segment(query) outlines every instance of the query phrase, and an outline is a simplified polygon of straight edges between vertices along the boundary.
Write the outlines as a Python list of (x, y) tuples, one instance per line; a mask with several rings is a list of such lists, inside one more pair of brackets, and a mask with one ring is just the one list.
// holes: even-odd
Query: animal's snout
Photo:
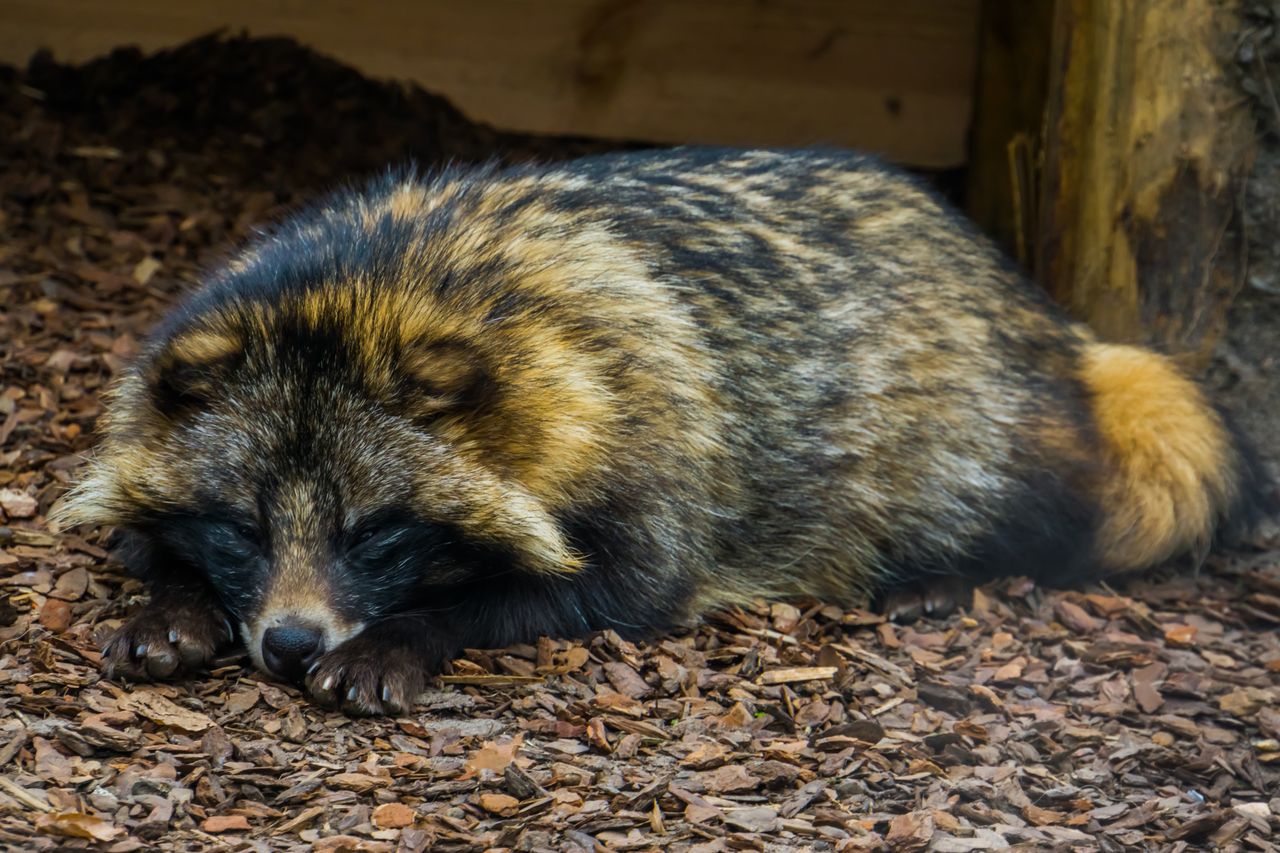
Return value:
[(292, 681), (301, 681), (309, 667), (324, 651), (323, 631), (316, 626), (300, 622), (295, 622), (267, 629), (263, 634), (262, 645), (263, 663), (276, 675)]

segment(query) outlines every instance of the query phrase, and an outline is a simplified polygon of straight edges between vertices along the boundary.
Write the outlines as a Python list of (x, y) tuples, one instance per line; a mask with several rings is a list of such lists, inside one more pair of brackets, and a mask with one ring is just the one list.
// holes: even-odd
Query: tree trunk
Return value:
[(1224, 329), (1228, 307), (1243, 282), (1245, 246), (1239, 212), (1255, 143), (1255, 121), (1229, 75), (1235, 39), (1240, 31), (1240, 0), (1059, 0), (1056, 5), (1047, 112), (1038, 248), (1033, 263), (1035, 276), (1059, 301), (1107, 340), (1148, 343), (1177, 358), (1192, 371), (1204, 367)]

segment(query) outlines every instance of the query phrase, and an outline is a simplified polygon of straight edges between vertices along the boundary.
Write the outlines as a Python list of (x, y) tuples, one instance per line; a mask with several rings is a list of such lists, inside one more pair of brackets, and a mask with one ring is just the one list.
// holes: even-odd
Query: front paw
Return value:
[(107, 679), (149, 680), (163, 679), (202, 668), (211, 660), (218, 649), (235, 639), (234, 628), (220, 609), (207, 603), (176, 604), (172, 602), (152, 602), (137, 613), (108, 639), (103, 648), (103, 666)]
[(425, 688), (429, 673), (439, 668), (420, 651), (377, 636), (375, 632), (358, 635), (323, 656), (313, 665), (306, 682), (307, 689), (317, 703), (331, 707), (339, 707), (348, 714), (357, 715), (399, 714), (408, 711)]

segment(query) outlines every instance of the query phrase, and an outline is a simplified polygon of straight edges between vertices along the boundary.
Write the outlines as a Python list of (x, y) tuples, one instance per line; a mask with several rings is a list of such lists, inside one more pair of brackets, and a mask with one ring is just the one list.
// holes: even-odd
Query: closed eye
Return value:
[(439, 525), (397, 515), (375, 517), (354, 528), (343, 537), (342, 548), (345, 558), (354, 562), (380, 560), (403, 548), (418, 551), (434, 550), (448, 538), (447, 531)]
[(356, 560), (382, 557), (408, 535), (408, 528), (400, 525), (390, 526), (376, 526), (370, 525), (356, 529), (345, 537), (345, 554), (348, 559)]
[(229, 525), (234, 532), (235, 536), (244, 542), (258, 548), (261, 546), (261, 535), (257, 528), (247, 523), (233, 521)]
[(356, 548), (369, 542), (376, 538), (380, 534), (377, 529), (370, 528), (358, 531), (353, 536), (349, 546), (351, 548)]
[(221, 550), (235, 554), (254, 555), (261, 553), (261, 537), (256, 528), (244, 523), (232, 521), (227, 522), (213, 521), (203, 522), (204, 535), (212, 546)]
[(226, 578), (244, 576), (256, 572), (265, 560), (264, 538), (256, 526), (237, 516), (197, 514), (172, 514), (157, 517), (138, 527), (138, 532), (148, 536), (176, 559), (201, 567), (212, 577)]

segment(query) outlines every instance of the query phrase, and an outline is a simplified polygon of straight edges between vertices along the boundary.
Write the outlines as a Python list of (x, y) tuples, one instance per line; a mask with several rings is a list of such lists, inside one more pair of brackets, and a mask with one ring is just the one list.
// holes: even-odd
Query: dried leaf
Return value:
[(723, 817), (724, 822), (730, 827), (748, 832), (759, 833), (766, 833), (773, 832), (778, 826), (778, 812), (776, 808), (768, 806), (753, 807), (730, 809), (725, 811)]
[(12, 489), (0, 489), (0, 507), (10, 519), (25, 519), (35, 517), (38, 505), (36, 499), (27, 493)]
[(215, 766), (219, 766), (233, 754), (233, 746), (225, 731), (220, 726), (214, 725), (206, 730), (201, 741), (201, 749), (211, 760)]
[(251, 827), (246, 816), (237, 814), (238, 815), (211, 816), (202, 821), (200, 826), (203, 831), (214, 834), (229, 832), (249, 831)]
[(551, 658), (551, 665), (537, 669), (538, 674), (565, 674), (580, 670), (590, 658), (588, 650), (580, 646), (575, 646), (561, 652), (554, 653)]
[(362, 793), (389, 785), (391, 780), (387, 777), (355, 772), (342, 772), (328, 778), (327, 782), (329, 786), (343, 790), (353, 791), (357, 793)]
[(479, 801), (481, 808), (490, 813), (502, 816), (513, 816), (519, 809), (521, 803), (513, 797), (499, 793), (485, 793), (480, 796)]
[(413, 809), (401, 803), (385, 803), (374, 810), (372, 817), (374, 825), (383, 829), (399, 829), (410, 826), (414, 823), (416, 816)]
[(695, 773), (687, 786), (692, 790), (720, 794), (743, 793), (755, 790), (760, 784), (760, 780), (741, 765), (734, 764), (723, 766), (713, 770)]
[(1144, 713), (1151, 714), (1158, 710), (1164, 701), (1156, 686), (1159, 681), (1163, 679), (1168, 667), (1161, 663), (1154, 663), (1136, 670), (1132, 674), (1134, 696), (1136, 701)]
[(643, 717), (646, 710), (644, 704), (633, 698), (624, 694), (609, 690), (599, 690), (593, 700), (593, 704), (604, 710), (627, 714), (634, 717)]
[(760, 675), (760, 683), (768, 685), (773, 685), (820, 680), (829, 680), (835, 677), (838, 670), (833, 666), (816, 666), (812, 667), (796, 667), (766, 671)]
[(244, 714), (256, 704), (262, 696), (256, 687), (249, 686), (236, 691), (228, 696), (225, 705), (227, 712), (236, 715)]
[(935, 829), (932, 815), (927, 812), (913, 812), (895, 816), (890, 823), (888, 832), (885, 837), (886, 843), (894, 850), (912, 851), (925, 849), (933, 837)]
[(120, 707), (130, 710), (159, 724), (197, 733), (204, 731), (213, 725), (213, 721), (205, 714), (181, 707), (150, 688), (140, 686), (119, 700)]
[(1265, 705), (1275, 701), (1272, 691), (1251, 687), (1238, 688), (1219, 698), (1219, 707), (1224, 711), (1237, 717), (1247, 717), (1257, 712)]
[(305, 743), (308, 731), (306, 722), (298, 706), (290, 706), (285, 716), (281, 722), (281, 735), (287, 740), (294, 743)]
[(37, 775), (53, 783), (64, 785), (69, 783), (74, 773), (70, 760), (63, 755), (48, 741), (43, 738), (37, 737), (32, 740), (35, 751), (35, 770)]
[(523, 740), (523, 734), (517, 734), (512, 738), (503, 742), (490, 741), (485, 743), (482, 748), (467, 758), (466, 773), (463, 778), (469, 778), (484, 771), (501, 774), (505, 769), (515, 758)]
[(724, 745), (711, 741), (701, 743), (680, 762), (684, 766), (694, 769), (701, 770), (710, 769), (724, 764), (729, 752)]
[(640, 699), (644, 698), (652, 693), (652, 689), (639, 675), (635, 670), (625, 663), (614, 661), (604, 663), (603, 668), (607, 678), (617, 691), (633, 699)]
[(35, 827), (40, 832), (67, 837), (86, 839), (101, 842), (111, 841), (123, 833), (122, 829), (96, 816), (77, 812), (57, 812), (38, 815), (35, 820)]
[(1105, 622), (1089, 615), (1083, 608), (1071, 601), (1064, 599), (1058, 599), (1053, 606), (1059, 621), (1076, 633), (1087, 634), (1099, 631), (1106, 626)]
[(66, 630), (72, 622), (72, 610), (67, 602), (49, 598), (41, 608), (38, 615), (38, 622), (51, 632), (60, 633)]
[(1026, 663), (1025, 657), (1017, 657), (997, 669), (993, 675), (993, 680), (998, 683), (1004, 683), (1018, 680), (1022, 677)]
[(147, 256), (137, 263), (132, 272), (132, 276), (140, 285), (146, 285), (150, 281), (154, 274), (162, 268), (161, 262), (151, 256)]
[(1042, 808), (1033, 804), (1028, 804), (1022, 808), (1023, 816), (1034, 825), (1041, 826), (1060, 824), (1065, 820), (1066, 816), (1063, 812)]
[(51, 598), (60, 599), (67, 601), (76, 601), (83, 597), (88, 588), (89, 578), (88, 571), (82, 567), (69, 570), (58, 577), (53, 588), (49, 594)]

